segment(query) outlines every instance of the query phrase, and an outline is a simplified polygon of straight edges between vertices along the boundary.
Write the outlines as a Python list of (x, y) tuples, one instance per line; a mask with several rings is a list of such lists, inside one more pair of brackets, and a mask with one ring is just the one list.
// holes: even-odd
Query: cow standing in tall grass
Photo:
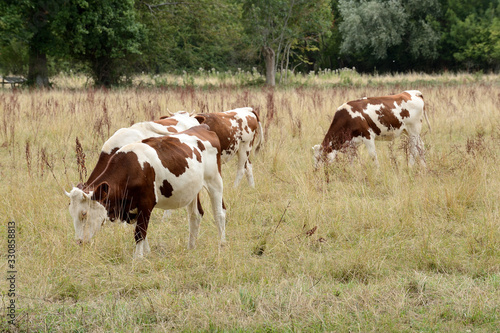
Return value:
[(424, 100), (421, 92), (417, 90), (410, 90), (399, 94), (386, 96), (365, 98), (348, 102), (338, 108), (328, 131), (322, 143), (313, 147), (314, 155), (314, 165), (316, 170), (322, 164), (328, 164), (333, 162), (338, 152), (344, 150), (350, 146), (355, 148), (364, 143), (371, 157), (377, 166), (379, 165), (375, 147), (375, 140), (393, 140), (405, 132), (409, 137), (409, 166), (413, 165), (418, 157), (421, 166), (426, 167), (424, 155), (424, 145), (420, 135), (423, 117), (428, 121), (424, 111)]
[(67, 195), (70, 199), (69, 211), (73, 219), (77, 242), (82, 243), (89, 241), (107, 220), (113, 221), (120, 220), (129, 223), (136, 223), (135, 234), (136, 247), (134, 257), (141, 258), (150, 251), (146, 235), (151, 212), (154, 208), (175, 209), (187, 206), (190, 229), (189, 235), (188, 248), (194, 248), (203, 211), (199, 199), (199, 193), (205, 186), (210, 197), (214, 217), (218, 230), (221, 244), (225, 243), (225, 209), (222, 198), (223, 190), (223, 183), (221, 175), (221, 151), (219, 139), (206, 125), (200, 125), (179, 133), (161, 137), (154, 137), (125, 145), (116, 151), (109, 159), (103, 171), (93, 181), (82, 188), (74, 187)]
[(237, 172), (233, 187), (237, 187), (245, 174), (248, 182), (251, 187), (255, 186), (251, 162), (249, 157), (252, 151), (257, 152), (263, 142), (263, 133), (261, 124), (258, 115), (249, 107), (245, 107), (223, 112), (198, 114), (194, 116), (201, 124), (205, 124), (218, 135), (221, 144), (222, 154), (222, 162), (226, 163), (236, 156), (238, 156)]

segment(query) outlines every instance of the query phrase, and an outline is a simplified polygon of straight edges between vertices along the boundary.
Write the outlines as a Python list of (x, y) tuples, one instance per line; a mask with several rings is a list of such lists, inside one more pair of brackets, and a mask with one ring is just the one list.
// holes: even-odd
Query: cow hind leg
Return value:
[(425, 154), (425, 148), (424, 144), (422, 140), (419, 135), (417, 143), (417, 148), (420, 156), (420, 160), (419, 161), (421, 166), (425, 168), (426, 167)]
[(415, 164), (415, 160), (418, 158), (420, 166), (426, 167), (425, 156), (424, 144), (419, 135), (410, 135), (409, 138), (409, 165), (412, 166)]
[(226, 243), (225, 234), (225, 225), (226, 209), (225, 209), (222, 197), (223, 191), (223, 185), (222, 178), (219, 176), (209, 183), (207, 183), (207, 188), (211, 202), (215, 224), (217, 225), (220, 241), (220, 245), (222, 246)]
[(189, 204), (187, 208), (189, 224), (189, 230), (188, 249), (194, 249), (196, 242), (198, 236), (201, 219), (203, 215), (203, 210), (199, 201), (199, 193), (196, 198)]
[(253, 170), (251, 162), (248, 158), (245, 165), (245, 171), (246, 177), (250, 187), (255, 187), (255, 184), (253, 174)]
[(251, 174), (251, 182), (248, 175), (249, 172), (252, 173), (251, 165), (249, 170), (247, 169), (247, 165), (249, 154), (251, 150), (250, 146), (249, 148), (249, 143), (241, 143), (238, 150), (237, 155), (238, 153), (238, 161), (236, 178), (234, 183), (234, 187), (237, 187), (242, 179), (245, 172), (247, 173), (247, 178), (249, 182), (250, 186), (254, 187), (253, 180), (253, 174)]

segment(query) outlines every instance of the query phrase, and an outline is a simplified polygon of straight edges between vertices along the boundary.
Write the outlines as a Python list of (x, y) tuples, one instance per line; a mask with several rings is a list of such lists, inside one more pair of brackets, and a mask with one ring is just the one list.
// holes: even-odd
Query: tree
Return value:
[(203, 68), (229, 69), (240, 66), (239, 61), (243, 49), (241, 41), (242, 37), (241, 11), (234, 0), (199, 0), (195, 2), (164, 2), (160, 0), (154, 0), (146, 2), (137, 2), (135, 6), (140, 20), (148, 29), (148, 44), (142, 51), (141, 68), (155, 72), (189, 70), (196, 70)]
[(449, 53), (458, 64), (466, 67), (467, 70), (474, 69), (486, 69), (490, 68), (497, 69), (500, 65), (500, 1), (469, 1), (465, 3), (450, 1), (448, 9), (446, 14), (449, 25), (448, 31), (445, 35)]
[(61, 1), (55, 0), (48, 1), (26, 0), (6, 0), (1, 2), (0, 7), (0, 32), (2, 37), (0, 41), (3, 50), (7, 50), (8, 53), (15, 52), (20, 55), (24, 54), (24, 49), (27, 49), (28, 59), (28, 73), (27, 78), (28, 84), (43, 87), (49, 86), (49, 76), (47, 58), (48, 55), (58, 55), (60, 42), (57, 36), (53, 34), (55, 26), (54, 21), (62, 8), (60, 5)]
[(370, 64), (374, 65), (382, 60), (396, 63), (397, 68), (402, 68), (414, 66), (417, 60), (421, 61), (435, 59), (438, 55), (437, 49), (440, 41), (440, 35), (435, 15), (439, 13), (440, 7), (438, 0), (371, 0), (367, 1), (357, 0), (339, 0), (339, 10), (342, 17), (342, 21), (339, 26), (339, 30), (342, 36), (341, 53), (345, 55), (351, 55), (358, 59), (369, 59)]
[(59, 33), (67, 43), (66, 53), (87, 65), (96, 85), (101, 86), (109, 86), (118, 84), (122, 76), (130, 69), (126, 67), (133, 55), (139, 55), (141, 43), (145, 42), (145, 31), (143, 26), (136, 20), (133, 0), (71, 0), (68, 5), (68, 9), (64, 14), (59, 16)]
[(244, 21), (246, 32), (255, 48), (259, 50), (264, 58), (266, 70), (266, 84), (274, 86), (277, 67), (279, 64), (287, 70), (292, 46), (312, 36), (316, 37), (327, 30), (331, 21), (331, 15), (328, 0), (242, 0)]

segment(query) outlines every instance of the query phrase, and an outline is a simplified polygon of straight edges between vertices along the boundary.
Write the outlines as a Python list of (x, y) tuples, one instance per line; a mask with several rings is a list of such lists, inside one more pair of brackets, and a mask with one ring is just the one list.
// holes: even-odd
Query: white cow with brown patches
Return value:
[(359, 100), (347, 102), (338, 108), (328, 131), (321, 145), (313, 146), (315, 168), (322, 164), (333, 163), (337, 153), (349, 146), (357, 147), (364, 142), (369, 154), (378, 167), (378, 161), (375, 146), (375, 140), (393, 140), (405, 132), (409, 137), (409, 166), (413, 165), (418, 157), (421, 165), (425, 167), (424, 146), (420, 136), (422, 125), (422, 121), (424, 117), (429, 125), (424, 109), (424, 100), (421, 92), (417, 90), (411, 90), (395, 95), (365, 98)]
[(210, 129), (216, 133), (220, 140), (222, 152), (222, 162), (225, 163), (231, 160), (234, 156), (238, 156), (237, 174), (234, 183), (234, 187), (237, 187), (245, 174), (248, 182), (251, 187), (255, 186), (253, 175), (252, 166), (249, 156), (252, 151), (257, 151), (263, 142), (263, 133), (261, 124), (258, 116), (250, 106), (222, 112), (199, 114), (193, 116), (202, 124), (208, 125)]
[(148, 252), (147, 229), (151, 213), (154, 208), (175, 209), (187, 206), (190, 229), (189, 235), (188, 248), (194, 248), (203, 211), (199, 201), (199, 194), (204, 186), (207, 190), (211, 201), (215, 223), (218, 229), (221, 244), (225, 243), (225, 207), (222, 199), (223, 185), (220, 171), (221, 159), (219, 138), (204, 124), (176, 134), (162, 137), (150, 138), (123, 146), (111, 156), (104, 169), (92, 182), (81, 187), (75, 187), (67, 194), (71, 199), (69, 210), (74, 222), (76, 238), (79, 243), (89, 242), (105, 221), (121, 220), (130, 223), (136, 223), (135, 232), (136, 247), (134, 256), (140, 258)]

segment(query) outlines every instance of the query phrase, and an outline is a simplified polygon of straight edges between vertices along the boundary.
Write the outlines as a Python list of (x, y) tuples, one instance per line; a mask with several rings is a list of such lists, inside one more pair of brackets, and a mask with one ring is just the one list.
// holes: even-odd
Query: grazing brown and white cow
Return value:
[(409, 165), (413, 165), (417, 156), (421, 165), (425, 167), (424, 150), (424, 145), (420, 137), (422, 125), (422, 120), (424, 116), (429, 126), (427, 118), (424, 112), (424, 100), (421, 92), (417, 90), (411, 90), (395, 95), (365, 98), (345, 103), (337, 109), (330, 127), (321, 145), (313, 146), (315, 169), (322, 163), (332, 163), (336, 156), (337, 152), (349, 146), (358, 147), (362, 142), (366, 146), (369, 154), (378, 167), (377, 157), (374, 140), (392, 140), (405, 132), (409, 135)]
[(203, 211), (199, 201), (199, 194), (204, 186), (207, 190), (211, 201), (214, 217), (222, 245), (225, 241), (225, 210), (222, 198), (223, 184), (220, 169), (220, 143), (216, 134), (208, 129), (207, 125), (201, 125), (176, 134), (162, 137), (150, 138), (123, 146), (111, 156), (103, 172), (92, 183), (81, 188), (75, 187), (67, 194), (70, 198), (69, 210), (73, 219), (77, 243), (89, 242), (105, 221), (121, 220), (130, 223), (136, 222), (135, 233), (136, 247), (134, 257), (141, 257), (150, 251), (147, 239), (147, 230), (152, 208), (175, 209), (187, 206), (190, 229), (188, 248), (194, 248)]
[(247, 181), (251, 187), (255, 186), (252, 169), (252, 165), (250, 161), (249, 156), (252, 151), (257, 151), (263, 142), (263, 133), (261, 124), (258, 115), (249, 107), (245, 107), (223, 112), (199, 114), (194, 116), (201, 124), (205, 124), (218, 135), (221, 144), (222, 154), (222, 162), (226, 163), (236, 155), (238, 156), (237, 174), (234, 183), (234, 187), (238, 186), (244, 174), (246, 174)]
[(156, 121), (150, 121), (137, 123), (127, 128), (122, 128), (118, 130), (104, 143), (96, 166), (87, 180), (86, 184), (90, 184), (98, 176), (102, 173), (112, 155), (119, 149), (127, 144), (140, 141), (150, 137), (158, 137), (180, 132), (192, 127), (199, 125), (199, 122), (192, 118), (188, 112), (183, 111), (179, 111), (169, 117), (164, 117)]

